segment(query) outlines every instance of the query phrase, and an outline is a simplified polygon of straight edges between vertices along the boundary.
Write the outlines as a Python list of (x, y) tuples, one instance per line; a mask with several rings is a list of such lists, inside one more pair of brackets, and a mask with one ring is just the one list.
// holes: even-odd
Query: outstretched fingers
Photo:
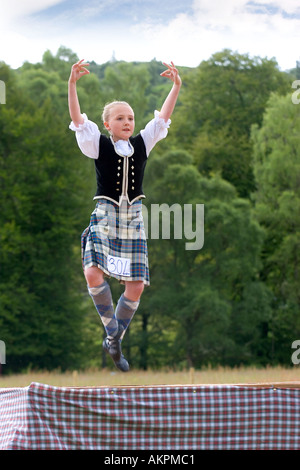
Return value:
[(86, 67), (88, 67), (90, 64), (88, 62), (84, 62), (84, 59), (80, 60), (72, 66), (72, 70), (71, 72), (77, 81), (81, 76), (91, 73), (90, 72)]
[(178, 70), (175, 66), (173, 62), (171, 61), (170, 65), (164, 62), (162, 64), (168, 68), (163, 72), (160, 75), (167, 78), (171, 79), (175, 84), (181, 84), (181, 81)]

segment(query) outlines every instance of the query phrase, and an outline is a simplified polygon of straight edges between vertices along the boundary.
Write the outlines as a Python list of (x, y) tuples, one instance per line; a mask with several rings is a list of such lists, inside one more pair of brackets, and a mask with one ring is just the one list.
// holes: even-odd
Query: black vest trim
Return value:
[(126, 196), (131, 205), (137, 199), (145, 197), (142, 186), (145, 168), (147, 160), (146, 148), (141, 134), (130, 138), (129, 142), (132, 148), (132, 153), (127, 156), (124, 156), (118, 153), (111, 138), (101, 134), (99, 145), (99, 157), (95, 160), (95, 164), (97, 185), (97, 191), (94, 199), (103, 198), (109, 199), (118, 204), (120, 204), (122, 196)]

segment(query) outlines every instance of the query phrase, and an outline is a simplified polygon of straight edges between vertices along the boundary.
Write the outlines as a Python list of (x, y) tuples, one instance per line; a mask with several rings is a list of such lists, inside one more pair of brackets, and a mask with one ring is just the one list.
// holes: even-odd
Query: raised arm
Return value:
[(76, 127), (77, 127), (84, 122), (81, 112), (78, 98), (76, 85), (81, 76), (91, 73), (86, 68), (89, 64), (84, 62), (82, 59), (72, 66), (71, 72), (68, 83), (68, 98), (69, 110), (71, 119)]
[(177, 101), (182, 82), (178, 72), (172, 61), (170, 65), (162, 63), (168, 68), (160, 75), (169, 78), (173, 82), (173, 86), (162, 107), (160, 113), (160, 117), (164, 119), (167, 122), (170, 118), (172, 114)]

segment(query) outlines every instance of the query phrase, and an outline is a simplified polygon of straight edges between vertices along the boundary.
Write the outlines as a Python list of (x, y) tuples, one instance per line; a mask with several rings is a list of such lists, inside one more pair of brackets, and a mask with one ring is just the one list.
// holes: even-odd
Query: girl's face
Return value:
[(134, 131), (135, 124), (134, 117), (134, 113), (130, 106), (125, 104), (119, 104), (114, 106), (110, 111), (108, 122), (104, 122), (105, 127), (109, 131), (112, 136), (114, 141), (123, 140), (128, 140), (132, 135)]

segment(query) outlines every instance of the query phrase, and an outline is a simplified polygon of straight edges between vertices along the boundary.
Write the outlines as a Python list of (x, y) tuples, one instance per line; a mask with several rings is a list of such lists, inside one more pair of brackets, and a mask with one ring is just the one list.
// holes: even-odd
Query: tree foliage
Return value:
[(249, 139), (252, 124), (261, 124), (264, 110), (271, 92), (275, 91), (284, 94), (288, 92), (290, 85), (287, 74), (279, 71), (275, 60), (269, 60), (258, 57), (251, 58), (246, 54), (237, 54), (229, 50), (225, 50), (214, 54), (209, 60), (201, 62), (199, 67), (195, 69), (186, 76), (181, 100), (182, 104), (174, 125), (180, 136), (178, 140), (179, 145), (183, 142), (185, 148), (191, 152), (199, 169), (207, 175), (213, 174), (217, 171), (221, 171), (222, 177), (234, 185), (242, 197), (248, 197), (255, 188), (255, 183), (252, 169), (251, 146)]
[(300, 300), (299, 258), (300, 240), (300, 153), (299, 146), (300, 124), (300, 107), (292, 103), (290, 95), (282, 97), (274, 94), (269, 100), (262, 127), (254, 126), (252, 132), (253, 143), (254, 167), (257, 184), (257, 191), (255, 195), (255, 209), (258, 221), (266, 230), (266, 238), (263, 251), (263, 264), (262, 277), (273, 291), (273, 313), (270, 329), (272, 336), (274, 357), (280, 361), (288, 356), (290, 343), (300, 335), (300, 325), (298, 316)]
[[(19, 83), (15, 73), (10, 72), (8, 101), (6, 106), (1, 107), (0, 118), (1, 136), (0, 185), (1, 189), (0, 238), (1, 242), (0, 259), (1, 270), (0, 274), (1, 334), (7, 345), (10, 367), (16, 370), (29, 366), (42, 368), (69, 367), (72, 362), (77, 363), (81, 353), (78, 347), (80, 340), (81, 310), (78, 303), (78, 276), (74, 275), (80, 266), (74, 255), (74, 246), (77, 241), (85, 203), (79, 196), (83, 182), (81, 178), (85, 173), (84, 168), (78, 169), (74, 163), (71, 141), (65, 130), (65, 122), (57, 115), (56, 102), (40, 93), (35, 101), (32, 94), (35, 81), (30, 79), (27, 89), (22, 86), (23, 76)], [(22, 97), (19, 103), (12, 105), (9, 97), (15, 93)], [(37, 77), (42, 75), (38, 70)]]

